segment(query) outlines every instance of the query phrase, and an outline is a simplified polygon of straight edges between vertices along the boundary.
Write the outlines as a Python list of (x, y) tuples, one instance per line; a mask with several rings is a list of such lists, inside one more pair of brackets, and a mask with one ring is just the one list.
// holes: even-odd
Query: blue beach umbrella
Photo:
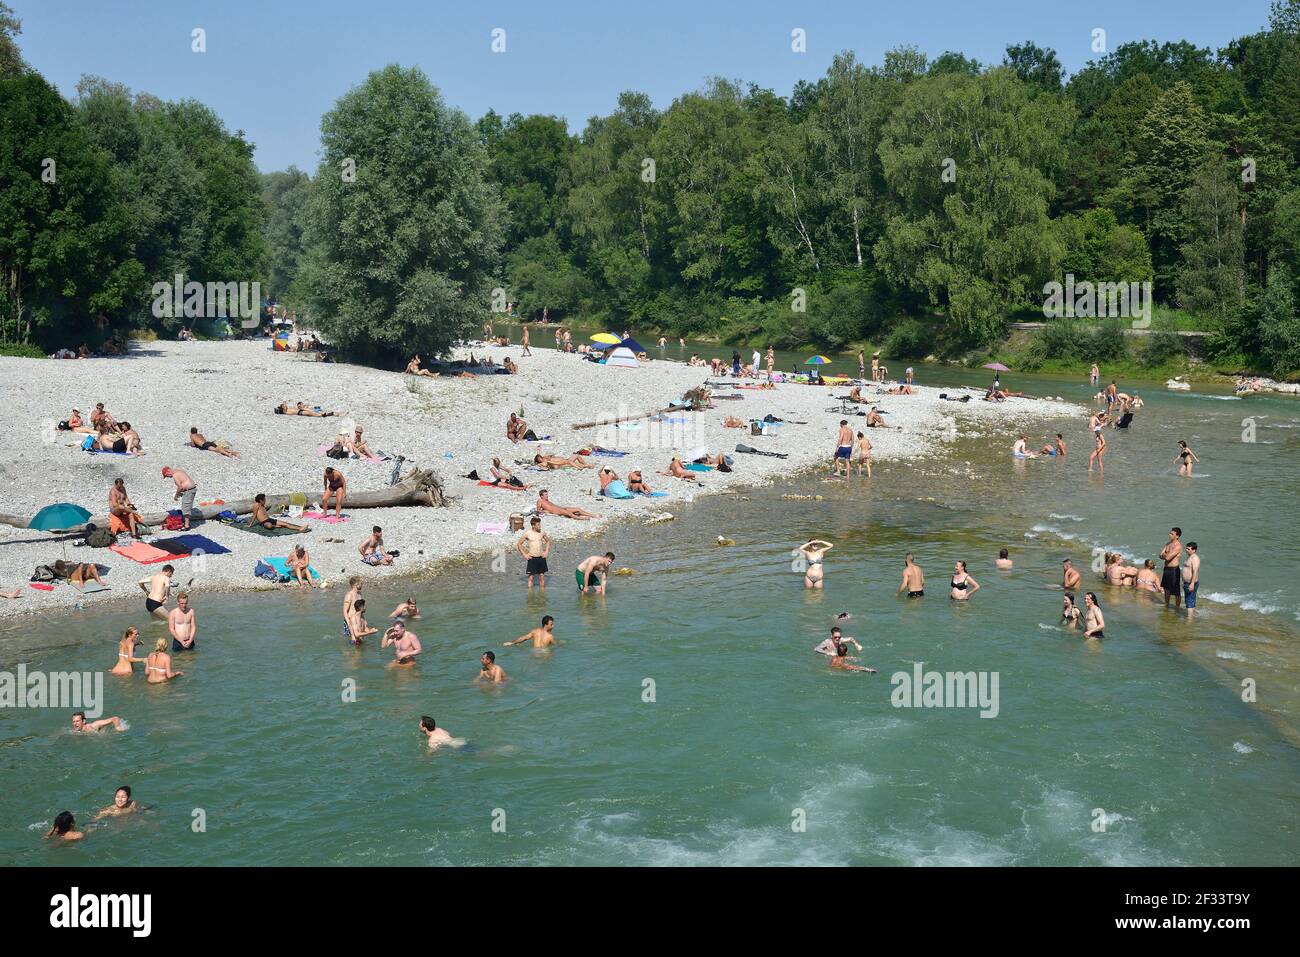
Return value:
[(37, 530), (51, 531), (74, 528), (85, 523), (91, 516), (91, 512), (77, 505), (69, 503), (57, 503), (42, 508), (31, 520), (28, 527)]

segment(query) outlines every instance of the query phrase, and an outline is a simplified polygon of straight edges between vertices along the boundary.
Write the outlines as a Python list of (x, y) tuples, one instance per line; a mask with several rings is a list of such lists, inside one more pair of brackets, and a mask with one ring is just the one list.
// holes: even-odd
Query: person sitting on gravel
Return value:
[(125, 449), (128, 454), (140, 454), (142, 450), (140, 437), (128, 421), (123, 421), (119, 423), (119, 433), (126, 443)]
[(100, 430), (101, 425), (110, 430), (116, 430), (116, 421), (111, 414), (105, 410), (104, 403), (101, 402), (96, 404), (95, 408), (90, 415), (90, 423), (97, 431)]
[(554, 455), (543, 455), (539, 453), (534, 458), (533, 462), (534, 466), (544, 470), (555, 470), (567, 468), (572, 468), (580, 470), (596, 468), (594, 464), (590, 462), (577, 453), (568, 458)]
[(348, 446), (352, 455), (358, 458), (372, 458), (377, 457), (362, 437), (363, 433), (362, 427), (358, 425), (355, 428), (353, 435), (346, 443)]
[(865, 404), (869, 402), (869, 400), (861, 395), (860, 386), (854, 386), (848, 396), (846, 397), (848, 401)]
[(266, 500), (265, 492), (255, 496), (252, 517), (253, 523), (269, 530), (280, 528), (289, 529), (296, 532), (303, 532), (308, 531), (308, 527), (285, 522), (270, 516), (265, 504)]
[(341, 413), (330, 411), (323, 411), (309, 407), (303, 402), (293, 402), (287, 401), (280, 404), (276, 409), (277, 414), (317, 417), (327, 417), (336, 416)]
[(617, 473), (612, 469), (608, 467), (602, 467), (598, 473), (598, 480), (600, 487), (599, 494), (604, 495), (610, 483), (619, 480)]
[(536, 441), (537, 437), (529, 427), (527, 422), (512, 412), (509, 417), (506, 427), (506, 437), (515, 444), (521, 441)]
[(550, 514), (576, 520), (589, 520), (600, 516), (576, 507), (565, 507), (554, 504), (549, 498), (548, 490), (541, 490), (535, 507), (538, 514)]
[(872, 406), (868, 414), (866, 426), (873, 428), (892, 428), (885, 421), (878, 411), (876, 407)]
[(426, 369), (422, 368), (422, 361), (419, 354), (415, 354), (408, 363), (404, 371), (407, 374), (437, 378), (437, 374)]
[(195, 427), (191, 427), (189, 438), (190, 445), (199, 450), (210, 450), (226, 457), (239, 457), (239, 454), (225, 445), (210, 441)]
[(82, 419), (80, 411), (74, 408), (67, 423), (69, 431), (86, 434), (95, 434), (96, 430), (94, 427), (88, 424)]
[(649, 495), (653, 490), (644, 482), (642, 471), (638, 469), (629, 472), (626, 485), (629, 491), (635, 493)]
[(373, 566), (386, 565), (392, 565), (395, 553), (387, 553), (384, 547), (381, 527), (377, 525), (372, 527), (372, 534), (358, 547), (363, 561), (367, 564)]
[(88, 580), (104, 584), (96, 565), (92, 563), (77, 563), (69, 564), (61, 559), (55, 561), (52, 568), (56, 576), (61, 579), (65, 579), (75, 585), (81, 585)]
[(512, 374), (516, 374), (518, 371), (518, 366), (508, 355), (503, 361), (503, 366), (507, 373)]
[(524, 489), (530, 488), (527, 484), (522, 483), (510, 470), (502, 465), (499, 458), (493, 458), (490, 470), (493, 485)]

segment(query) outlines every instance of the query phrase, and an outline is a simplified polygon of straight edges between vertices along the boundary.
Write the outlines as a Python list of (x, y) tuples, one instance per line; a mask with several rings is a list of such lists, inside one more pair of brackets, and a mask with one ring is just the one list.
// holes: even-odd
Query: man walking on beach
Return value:
[(1169, 541), (1159, 555), (1164, 563), (1161, 582), (1161, 587), (1165, 597), (1165, 607), (1168, 608), (1172, 596), (1177, 611), (1181, 606), (1181, 572), (1180, 568), (1182, 556), (1181, 528), (1173, 527), (1169, 534)]
[(842, 419), (840, 423), (836, 449), (833, 460), (833, 476), (838, 477), (840, 473), (840, 464), (844, 464), (844, 476), (849, 478), (850, 468), (850, 460), (854, 441), (853, 432), (846, 419)]
[(541, 518), (535, 515), (530, 522), (530, 529), (521, 536), (516, 545), (516, 549), (526, 562), (527, 587), (532, 590), (535, 576), (541, 589), (545, 587), (545, 577), (548, 571), (547, 559), (552, 540), (541, 529)]
[(1187, 559), (1183, 566), (1181, 572), (1183, 593), (1188, 617), (1193, 618), (1195, 614), (1197, 592), (1199, 585), (1199, 577), (1200, 559), (1196, 542), (1189, 542), (1186, 547), (1187, 551)]
[(173, 500), (180, 500), (183, 523), (182, 530), (190, 530), (190, 519), (197, 488), (196, 482), (182, 469), (163, 466), (162, 471), (163, 478), (173, 478), (176, 488)]
[(521, 357), (531, 356), (530, 346), (529, 331), (527, 325), (523, 325), (521, 342), (522, 348)]

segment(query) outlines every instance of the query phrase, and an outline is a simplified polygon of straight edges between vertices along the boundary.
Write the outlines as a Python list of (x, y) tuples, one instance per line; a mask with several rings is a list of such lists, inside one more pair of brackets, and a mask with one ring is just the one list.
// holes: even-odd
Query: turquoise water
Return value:
[[(517, 566), (496, 574), (486, 559), (367, 598), (382, 615), (409, 591), (422, 601), (424, 654), (417, 669), (396, 673), (376, 644), (355, 652), (337, 638), (341, 590), (198, 598), (201, 651), (175, 658), (187, 675), (164, 688), (106, 675), (108, 711), (130, 720), (127, 734), (72, 737), (66, 711), (0, 711), (0, 855), (19, 864), (1289, 864), (1297, 859), (1297, 625), (1295, 479), (1300, 461), (1300, 405), (1282, 398), (1230, 399), (1142, 390), (1148, 402), (1131, 432), (1112, 435), (1105, 480), (1085, 475), (1084, 422), (1069, 423), (1070, 459), (1014, 464), (1005, 453), (1013, 436), (963, 437), (947, 455), (917, 464), (881, 463), (873, 480), (835, 484), (807, 475), (786, 485), (680, 505), (672, 524), (619, 527), (594, 540), (561, 548), (546, 596), (526, 594)], [(1087, 570), (1093, 545), (1153, 558), (1173, 523), (1202, 546), (1202, 608), (1194, 623), (1136, 595), (1092, 584)], [(107, 668), (123, 626), (140, 624), (148, 642), (161, 630), (133, 610), (6, 625), (0, 631), (0, 668)], [(892, 672), (930, 669), (998, 673), (999, 714), (986, 720), (974, 709), (899, 709), (890, 704)], [(1099, 646), (1057, 629), (1059, 559), (1071, 556), (1105, 608), (1107, 640)], [(79, 845), (53, 848), (39, 837), (57, 811), (72, 808), (82, 824), (125, 783), (151, 811), (99, 826)], [(812, 649), (843, 610), (876, 675), (836, 674)], [(573, 562), (609, 547), (637, 574), (615, 579), (607, 598), (578, 598), (570, 582)], [(824, 593), (804, 591), (789, 550), (813, 535), (832, 539)], [(554, 614), (561, 646), (549, 655), (499, 645)], [(912, 550), (931, 581), (923, 600), (896, 599), (903, 553)], [(983, 586), (968, 604), (949, 603), (942, 581), (960, 557)], [(469, 745), (429, 755), (415, 723), (426, 712)], [(478, 653), (491, 646), (512, 680), (498, 689), (474, 686)], [(1201, 457), (1203, 477), (1179, 480), (1172, 468), (1175, 439), (1186, 438)], [(1086, 398), (1086, 383), (1017, 377), (1032, 392)], [(971, 372), (920, 369), (924, 382), (971, 380)], [(991, 567), (1003, 544), (1017, 560), (1010, 574)], [(1256, 680), (1259, 703), (1241, 701), (1241, 678)], [(1256, 443), (1241, 442), (1242, 417), (1256, 418)], [(357, 701), (342, 703), (342, 681), (356, 679)], [(206, 812), (206, 832), (191, 830), (194, 808)], [(822, 501), (783, 501), (789, 492), (824, 496)]]

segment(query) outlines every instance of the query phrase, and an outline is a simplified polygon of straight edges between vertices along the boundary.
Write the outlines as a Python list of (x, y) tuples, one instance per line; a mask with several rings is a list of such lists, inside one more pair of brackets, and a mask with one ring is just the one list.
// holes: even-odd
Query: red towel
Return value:
[(54, 590), (54, 586), (46, 583), (29, 583), (30, 587), (45, 591), (50, 591)]
[(152, 564), (180, 558), (188, 557), (190, 553), (173, 553), (162, 550), (143, 542), (136, 541), (127, 546), (115, 545), (110, 546), (110, 550), (125, 557), (142, 564)]

